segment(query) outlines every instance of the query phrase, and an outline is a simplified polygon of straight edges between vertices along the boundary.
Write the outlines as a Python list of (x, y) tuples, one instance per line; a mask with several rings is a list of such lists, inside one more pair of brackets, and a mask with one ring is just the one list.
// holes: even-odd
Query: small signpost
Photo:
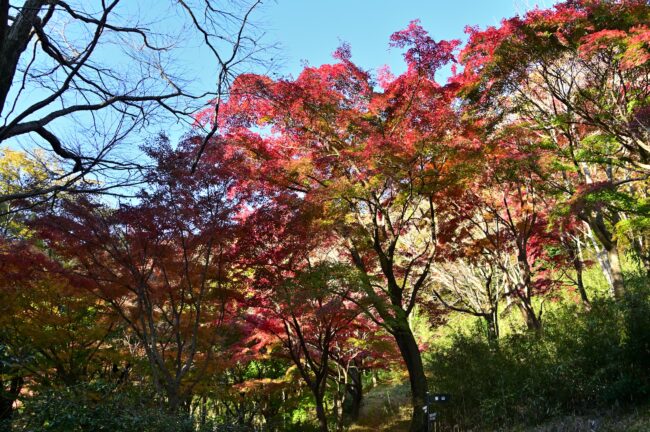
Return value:
[[(425, 406), (424, 405), (423, 410), (427, 416), (426, 427), (425, 432), (431, 432), (431, 424), (437, 421), (438, 417), (438, 413), (429, 410), (429, 405), (434, 404), (444, 404), (449, 403), (451, 399), (451, 395), (443, 393), (438, 394), (427, 394), (427, 398)], [(436, 429), (434, 423), (434, 428)]]

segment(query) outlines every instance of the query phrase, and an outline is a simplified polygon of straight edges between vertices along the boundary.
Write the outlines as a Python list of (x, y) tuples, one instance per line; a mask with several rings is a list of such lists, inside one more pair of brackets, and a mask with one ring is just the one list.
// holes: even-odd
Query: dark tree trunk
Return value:
[(524, 298), (520, 298), (520, 300), (518, 303), (521, 313), (528, 330), (538, 332), (542, 329), (542, 324), (533, 307), (530, 299)]
[[(373, 243), (378, 256), (382, 271), (388, 280), (387, 289), (390, 300), (391, 306), (387, 308), (383, 305), (377, 309), (388, 329), (395, 339), (408, 371), (412, 402), (412, 414), (409, 432), (422, 432), (426, 430), (426, 414), (422, 408), (425, 406), (428, 388), (420, 351), (408, 321), (408, 317), (416, 298), (418, 288), (414, 285), (410, 307), (404, 307), (403, 289), (397, 282), (392, 268), (394, 249), (389, 248), (388, 255), (382, 250), (379, 235), (379, 230), (375, 230), (375, 235)], [(367, 275), (363, 261), (357, 251), (353, 248), (352, 253), (353, 260), (358, 269)], [(420, 276), (416, 285), (423, 283), (428, 273), (428, 268)], [(368, 277), (366, 281), (369, 292), (374, 289)], [(392, 309), (392, 314), (387, 311)], [(375, 307), (379, 306), (375, 302)]]
[(0, 422), (10, 421), (13, 416), (13, 405), (19, 395), (23, 385), (24, 381), (22, 377), (10, 378), (8, 390), (4, 386), (4, 382), (0, 381), (0, 405)]
[(316, 408), (316, 412), (319, 425), (319, 430), (322, 432), (328, 432), (328, 427), (326, 414), (324, 406), (323, 396), (317, 389), (314, 393)]
[(577, 258), (573, 260), (574, 267), (576, 271), (576, 282), (577, 288), (581, 298), (582, 303), (586, 308), (590, 308), (591, 306), (585, 287), (583, 279), (583, 263)]
[(541, 330), (542, 326), (540, 318), (535, 311), (532, 302), (533, 288), (533, 274), (528, 260), (526, 243), (521, 240), (518, 244), (519, 253), (517, 258), (522, 274), (522, 285), (517, 288), (516, 293), (519, 299), (518, 304), (524, 320), (527, 326), (528, 330), (532, 330), (537, 332)]
[(347, 389), (350, 394), (351, 398), (351, 403), (348, 414), (350, 420), (355, 421), (358, 419), (361, 405), (363, 397), (363, 390), (362, 377), (361, 373), (358, 368), (354, 367), (348, 371), (352, 383), (348, 385)]
[(38, 15), (41, 9), (47, 2), (43, 0), (28, 0), (17, 13), (17, 17), (10, 27), (6, 28), (8, 24), (6, 18), (8, 11), (6, 7), (8, 3), (4, 1), (0, 3), (2, 11), (0, 11), (1, 19), (5, 22), (0, 22), (0, 31), (2, 35), (0, 39), (0, 113), (2, 112), (14, 78), (16, 70), (20, 57), (27, 47), (29, 42), (32, 37), (32, 30), (35, 22), (39, 19)]
[(567, 250), (570, 259), (576, 273), (575, 283), (582, 302), (588, 310), (591, 306), (584, 284), (583, 277), (584, 264), (582, 259), (582, 255), (578, 239), (574, 240), (567, 236), (564, 240), (565, 249)]
[(173, 413), (177, 413), (189, 411), (189, 404), (185, 404), (188, 398), (181, 394), (177, 385), (170, 383), (166, 388), (167, 404), (167, 408), (169, 412)]
[(207, 418), (207, 400), (206, 396), (202, 396), (201, 398), (200, 407), (200, 426), (202, 430), (205, 427)]
[(412, 400), (412, 406), (413, 410), (411, 419), (410, 432), (421, 432), (425, 430), (426, 415), (423, 409), (426, 400), (428, 388), (422, 360), (418, 345), (406, 319), (403, 319), (393, 331), (395, 339), (408, 370)]

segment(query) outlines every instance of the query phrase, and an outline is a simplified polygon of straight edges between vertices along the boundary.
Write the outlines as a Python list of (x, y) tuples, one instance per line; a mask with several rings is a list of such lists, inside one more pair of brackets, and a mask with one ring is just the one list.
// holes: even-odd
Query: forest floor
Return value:
[(402, 385), (382, 384), (375, 387), (365, 394), (358, 421), (350, 428), (350, 432), (400, 431), (408, 431), (410, 415), (410, 390), (408, 385)]

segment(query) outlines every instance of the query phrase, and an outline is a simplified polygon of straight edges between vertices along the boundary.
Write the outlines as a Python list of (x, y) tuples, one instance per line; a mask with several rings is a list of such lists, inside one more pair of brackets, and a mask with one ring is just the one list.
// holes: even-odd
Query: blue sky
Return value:
[[(549, 8), (556, 0), (403, 0), (399, 1), (381, 0), (265, 0), (264, 6), (257, 11), (253, 19), (266, 34), (265, 43), (278, 43), (278, 49), (267, 54), (281, 60), (275, 72), (281, 76), (298, 75), (304, 62), (313, 65), (333, 62), (332, 53), (343, 42), (348, 42), (352, 49), (353, 61), (365, 69), (374, 70), (387, 64), (396, 75), (404, 70), (401, 49), (389, 49), (388, 42), (391, 34), (406, 27), (411, 20), (419, 19), (435, 40), (463, 38), (465, 25), (476, 25), (483, 27), (498, 24), (501, 19), (523, 13), (537, 5)], [(210, 55), (197, 48), (198, 42), (190, 39), (182, 43), (187, 48), (180, 51), (176, 64), (188, 69), (187, 79), (200, 91), (214, 88), (216, 66)], [(178, 17), (165, 8), (161, 8), (157, 0), (138, 0), (125, 3), (125, 15), (158, 16), (160, 26), (170, 26), (170, 32), (178, 31)], [(167, 132), (174, 142), (188, 130), (185, 124), (160, 124), (156, 122), (147, 129), (133, 136), (133, 145), (123, 146), (129, 154), (137, 151), (138, 143), (146, 142), (149, 137), (157, 134), (161, 129)], [(62, 119), (49, 126), (62, 137), (70, 136), (70, 141), (75, 142), (74, 127), (69, 119)], [(121, 66), (129, 66), (129, 60), (118, 57), (109, 51), (103, 54)], [(10, 140), (9, 147), (23, 145), (31, 148), (35, 143), (27, 137), (23, 140)]]
[(278, 72), (282, 75), (290, 74), (297, 75), (301, 68), (301, 61), (305, 60), (314, 65), (332, 62), (331, 54), (342, 41), (350, 43), (354, 61), (366, 69), (375, 69), (385, 64), (389, 65), (395, 73), (403, 70), (400, 51), (396, 49), (389, 50), (388, 45), (389, 36), (395, 31), (405, 28), (412, 19), (420, 19), (424, 28), (436, 39), (464, 38), (463, 30), (466, 25), (478, 25), (482, 27), (498, 24), (502, 18), (525, 12), (535, 6), (550, 7), (554, 0), (403, 0), (399, 1), (381, 0), (277, 0), (277, 3), (270, 3), (257, 15), (268, 30), (268, 40), (281, 43), (279, 55), (284, 61)]

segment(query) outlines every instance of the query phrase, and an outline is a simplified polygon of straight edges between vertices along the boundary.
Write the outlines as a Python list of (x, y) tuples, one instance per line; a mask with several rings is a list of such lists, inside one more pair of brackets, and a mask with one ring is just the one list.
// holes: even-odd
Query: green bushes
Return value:
[(32, 397), (24, 399), (24, 405), (14, 420), (11, 431), (74, 432), (98, 431), (123, 432), (141, 431), (146, 432), (189, 432), (194, 430), (191, 419), (187, 416), (170, 414), (161, 409), (150, 394), (136, 389), (115, 388), (111, 385), (95, 383), (79, 385), (71, 388), (47, 389)]
[(428, 356), (428, 365), (433, 391), (450, 392), (453, 396), (453, 403), (439, 409), (442, 419), (453, 424), (488, 427), (516, 424), (534, 424), (557, 415), (582, 413), (644, 402), (650, 397), (650, 305), (648, 288), (637, 290), (620, 303), (609, 300), (596, 300), (588, 311), (577, 305), (562, 306), (545, 316), (545, 325), (542, 334), (516, 334), (502, 338), (497, 345), (489, 344), (479, 331), (453, 337), (451, 346), (432, 349)]
[[(204, 418), (197, 409), (194, 413), (183, 411), (171, 414), (153, 390), (144, 386), (122, 384), (118, 385), (99, 381), (83, 383), (69, 387), (43, 388), (30, 395), (25, 395), (20, 400), (20, 408), (15, 411), (11, 421), (0, 422), (0, 432), (189, 432), (249, 432), (260, 429), (243, 423), (236, 418), (220, 415), (216, 411), (214, 406), (209, 407)], [(265, 430), (299, 431), (304, 432), (318, 429), (312, 425), (311, 411), (314, 407), (309, 404), (309, 398), (305, 397), (306, 406), (301, 405), (292, 411), (294, 418), (284, 420), (279, 416), (275, 419), (277, 424), (268, 423), (263, 426)]]

